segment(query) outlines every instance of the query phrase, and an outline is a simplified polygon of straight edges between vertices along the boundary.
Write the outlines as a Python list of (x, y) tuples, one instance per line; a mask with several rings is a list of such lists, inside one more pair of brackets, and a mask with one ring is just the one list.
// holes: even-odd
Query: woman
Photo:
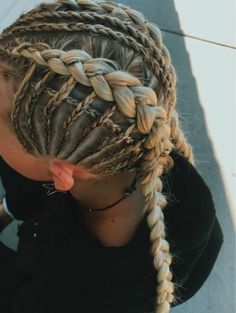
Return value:
[(3, 228), (9, 221), (9, 214), (25, 222), (18, 229), (19, 243), (15, 256), (3, 246), (2, 260), (9, 260), (11, 271), (4, 269), (2, 288), (3, 307), (6, 312), (69, 312), (107, 312), (132, 313), (144, 312), (167, 313), (174, 306), (190, 298), (202, 285), (213, 267), (223, 241), (222, 233), (215, 215), (215, 209), (210, 190), (194, 167), (193, 151), (182, 130), (175, 110), (176, 98), (176, 74), (168, 51), (163, 42), (159, 28), (145, 19), (141, 13), (123, 5), (110, 2), (80, 1), (63, 1), (50, 4), (43, 4), (22, 16), (2, 33), (0, 40), (1, 85), (0, 132), (1, 177), (7, 194), (2, 206)]

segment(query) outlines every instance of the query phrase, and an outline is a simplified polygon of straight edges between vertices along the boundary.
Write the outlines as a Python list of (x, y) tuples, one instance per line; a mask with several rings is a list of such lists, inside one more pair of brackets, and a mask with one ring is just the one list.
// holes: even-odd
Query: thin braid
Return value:
[[(96, 116), (99, 116), (97, 111), (95, 110), (91, 110), (91, 108), (87, 106), (95, 99), (93, 98), (95, 93), (94, 92), (84, 99), (86, 100), (85, 101), (81, 101), (78, 106), (83, 105), (82, 109), (80, 112), (78, 108), (76, 108), (77, 114), (73, 114), (73, 118), (71, 118), (73, 113), (70, 115), (64, 126), (65, 128), (64, 135), (58, 148), (57, 153), (58, 154), (60, 150), (61, 150), (63, 145), (63, 141), (65, 141), (69, 133), (71, 127), (73, 123), (81, 114), (85, 112), (89, 115), (90, 115), (94, 116), (94, 112), (96, 112)], [(101, 116), (84, 130), (83, 133), (83, 138), (85, 139), (88, 134), (94, 129), (98, 127), (100, 125), (107, 123), (107, 122), (116, 110), (116, 106), (114, 105), (113, 104), (112, 108), (107, 109), (104, 114), (104, 115)], [(86, 109), (90, 108), (89, 109), (89, 110)]]
[[(111, 129), (111, 131), (115, 134), (120, 134), (120, 133), (122, 130), (122, 128), (118, 125), (113, 122), (112, 119), (108, 118), (110, 119), (105, 120), (104, 123), (107, 127)], [(70, 96), (68, 96), (64, 101), (67, 103), (73, 104), (75, 106), (80, 106), (80, 104), (78, 104), (78, 100)], [(91, 112), (91, 114), (97, 115), (101, 114), (98, 111), (93, 108), (89, 106), (88, 108), (87, 106), (87, 111)], [(48, 87), (43, 90), (45, 93), (49, 93), (52, 95), (56, 93), (57, 92), (53, 89)], [(63, 130), (65, 127), (64, 125)]]
[[(109, 119), (103, 124), (105, 125), (114, 133), (117, 135), (116, 138), (117, 139), (119, 144), (124, 141), (125, 141), (128, 143), (129, 143), (133, 142), (133, 138), (130, 135), (132, 132), (135, 125), (134, 125), (126, 130), (123, 134), (122, 129), (122, 128), (114, 123), (111, 119)], [(115, 142), (117, 141), (113, 138), (111, 139), (109, 138), (105, 138), (101, 145), (98, 147), (97, 148), (97, 152), (99, 152), (105, 147), (108, 145), (117, 143)]]
[[(100, 146), (97, 147), (97, 152), (92, 156), (96, 156), (99, 155), (99, 157), (103, 154), (105, 154), (112, 148), (110, 147), (114, 148), (118, 146), (119, 146), (119, 144), (127, 140), (129, 140), (131, 134), (135, 126), (135, 124), (134, 124), (130, 126), (129, 126), (124, 133), (117, 137), (117, 140), (106, 141), (106, 145), (104, 145), (104, 141)], [(75, 152), (76, 148), (75, 146), (75, 149), (71, 151), (71, 155)], [(83, 161), (80, 161), (79, 164), (83, 164)], [(80, 144), (83, 142), (82, 140)]]
[[(120, 163), (116, 160), (119, 159), (121, 157), (125, 157), (126, 155), (130, 156), (131, 159), (132, 155), (129, 154), (133, 151), (135, 155), (138, 155), (140, 153), (141, 149), (142, 141), (137, 143), (136, 144), (134, 147), (132, 143), (130, 146), (128, 145), (123, 149), (119, 152), (114, 155), (108, 159), (107, 157), (101, 158), (100, 162), (92, 166), (92, 168), (98, 168), (101, 166), (108, 167), (109, 169), (109, 166), (114, 164), (115, 162)], [(86, 159), (83, 161), (86, 162)]]
[[(130, 156), (128, 153), (118, 154), (117, 157), (113, 158), (113, 162), (98, 162), (94, 164), (96, 165), (92, 165), (93, 171), (95, 171), (95, 173), (99, 175), (104, 173), (107, 175), (113, 175), (123, 171), (125, 167), (126, 168), (132, 168), (134, 164), (136, 164), (139, 159), (143, 156), (144, 151), (136, 152), (133, 151), (133, 149), (129, 149), (131, 150), (129, 151), (133, 153)], [(137, 147), (138, 147), (142, 144), (141, 142), (139, 146), (137, 143)], [(89, 165), (92, 163), (88, 163)]]
[(30, 137), (32, 141), (36, 146), (37, 144), (35, 140), (34, 133), (32, 128), (32, 124), (33, 124), (32, 118), (34, 111), (34, 109), (37, 104), (37, 102), (38, 98), (43, 91), (47, 83), (52, 80), (55, 75), (55, 73), (48, 71), (46, 75), (34, 86), (31, 89), (31, 93), (28, 99), (25, 104), (25, 126), (28, 131)]
[[(75, 98), (70, 95), (62, 101), (68, 105), (69, 104), (73, 106), (73, 107), (77, 107), (78, 105), (78, 99)], [(56, 96), (54, 95), (58, 92), (55, 89), (47, 86), (45, 86), (42, 91), (43, 92), (47, 94), (51, 97)], [(86, 109), (92, 112), (91, 114), (99, 114), (99, 112), (95, 109), (91, 107), (89, 107)], [(34, 89), (36, 85), (36, 84), (31, 82), (30, 84)], [(53, 74), (56, 74), (52, 72), (50, 72)]]
[[(17, 26), (24, 26), (20, 24), (30, 24), (38, 20), (40, 21), (43, 18), (61, 19), (61, 18), (65, 19), (66, 17), (71, 23), (71, 18), (75, 18), (81, 22), (97, 22), (99, 21), (103, 23), (108, 23), (112, 26), (119, 30), (123, 31), (128, 34), (129, 34), (138, 41), (145, 47), (150, 50), (150, 53), (155, 53), (157, 57), (161, 52), (154, 43), (150, 41), (150, 37), (142, 33), (136, 28), (131, 25), (128, 21), (123, 21), (118, 18), (107, 15), (101, 15), (96, 12), (87, 12), (65, 11), (53, 11), (51, 12), (35, 12), (29, 16), (22, 18), (18, 20), (16, 25), (11, 25), (11, 28), (7, 29), (7, 32), (12, 32), (13, 28)], [(143, 25), (147, 26), (148, 23)], [(4, 40), (4, 35), (3, 38)]]
[(67, 137), (72, 125), (76, 119), (86, 111), (89, 106), (97, 96), (94, 90), (88, 96), (81, 101), (79, 103), (75, 108), (70, 114), (66, 120), (63, 127), (64, 127), (65, 131), (65, 138)]
[[(115, 124), (110, 117), (102, 123), (112, 130), (111, 131), (115, 134), (121, 134), (119, 133), (123, 130), (122, 129), (119, 125)], [(78, 100), (70, 96), (68, 96), (65, 100), (64, 98), (65, 103), (71, 104), (77, 108), (77, 105), (79, 108), (80, 104), (80, 102), (78, 105)], [(88, 106), (86, 110), (93, 116), (101, 115), (100, 114), (100, 112), (99, 112), (95, 109), (89, 106)], [(43, 92), (48, 93), (52, 96), (53, 95), (57, 92), (54, 89), (47, 87), (45, 88), (44, 88)], [(62, 128), (65, 129), (65, 126)], [(81, 102), (83, 102), (82, 100)], [(79, 112), (79, 109), (78, 110)]]
[(125, 168), (131, 167), (136, 163), (139, 156), (137, 156), (137, 159), (129, 157), (124, 160), (120, 160), (120, 158), (124, 159), (124, 156), (119, 156), (119, 157), (114, 164), (114, 161), (111, 165), (107, 165), (104, 169), (104, 166), (96, 173), (100, 174), (102, 170), (102, 172), (109, 175), (113, 175), (114, 173), (118, 173), (123, 172)]
[(50, 99), (48, 103), (45, 107), (43, 111), (45, 117), (46, 123), (45, 132), (46, 130), (46, 152), (50, 151), (49, 150), (49, 144), (51, 137), (51, 133), (50, 129), (51, 123), (51, 119), (52, 115), (55, 110), (60, 104), (70, 93), (74, 88), (77, 83), (77, 82), (74, 77), (70, 77), (68, 81), (65, 83), (63, 85), (57, 93)]
[(77, 105), (75, 108), (69, 115), (65, 121), (63, 125), (63, 129), (64, 129), (62, 138), (61, 139), (60, 144), (59, 144), (56, 152), (55, 153), (57, 156), (61, 150), (63, 146), (63, 144), (68, 136), (72, 126), (75, 121), (81, 114), (85, 112), (85, 111), (97, 96), (94, 90), (88, 96), (81, 101)]
[[(124, 141), (129, 141), (130, 139), (130, 135), (132, 134), (133, 130), (136, 126), (135, 123), (134, 123), (125, 130), (124, 133), (119, 134), (116, 138), (116, 139), (114, 138), (110, 140), (109, 138), (108, 140), (109, 144), (115, 144), (115, 143), (119, 144)], [(99, 151), (104, 148), (107, 144), (107, 140), (106, 142), (104, 141), (100, 147), (98, 148), (98, 152)]]
[(159, 55), (154, 58), (147, 51), (146, 47), (136, 42), (134, 38), (115, 31), (109, 28), (102, 25), (98, 25), (94, 24), (91, 25), (82, 23), (72, 23), (68, 24), (64, 23), (57, 23), (56, 25), (52, 23), (48, 23), (46, 24), (39, 24), (28, 26), (21, 26), (17, 27), (9, 33), (6, 34), (7, 37), (17, 35), (22, 35), (27, 32), (64, 31), (70, 32), (79, 31), (87, 31), (92, 32), (96, 34), (100, 34), (104, 36), (110, 37), (118, 41), (135, 50), (136, 52), (141, 54), (150, 66), (155, 75), (160, 77), (167, 88), (167, 92), (170, 93), (170, 87), (172, 91), (170, 72), (170, 69), (164, 69), (166, 65), (166, 59), (159, 54)]
[(100, 125), (105, 124), (110, 118), (116, 110), (116, 105), (114, 105), (110, 108), (108, 108), (100, 118), (92, 123), (90, 127), (91, 127), (91, 130), (94, 129)]
[(96, 152), (91, 156), (89, 156), (85, 158), (81, 161), (78, 163), (87, 166), (87, 165), (91, 166), (90, 162), (92, 161), (93, 164), (98, 163), (97, 161), (96, 163), (96, 159), (99, 159), (99, 162), (100, 162), (104, 155), (104, 159), (106, 159), (108, 155), (114, 154), (113, 150), (114, 150), (121, 145), (119, 144), (125, 141), (129, 144), (130, 139), (130, 135), (132, 132), (135, 126), (135, 124), (133, 124), (126, 129), (124, 133), (120, 134), (117, 138), (117, 140), (111, 139), (105, 139), (101, 145), (97, 147)]
[(13, 102), (12, 106), (13, 108), (11, 114), (11, 119), (16, 133), (22, 145), (27, 149), (32, 149), (31, 144), (29, 147), (29, 142), (25, 139), (24, 135), (20, 129), (19, 124), (19, 116), (18, 118), (21, 108), (22, 100), (25, 98), (30, 85), (29, 83), (30, 79), (33, 75), (36, 70), (37, 66), (37, 64), (33, 64), (28, 70), (22, 82), (20, 87), (16, 93), (15, 93)]
[(111, 129), (112, 133), (116, 134), (117, 135), (121, 133), (122, 129), (119, 125), (115, 124), (112, 119), (108, 119), (104, 124), (110, 129)]
[[(118, 142), (124, 141), (121, 139), (124, 137), (126, 138), (126, 142), (129, 143), (133, 141), (132, 137), (127, 137), (127, 133), (121, 134), (122, 130), (122, 128), (118, 125), (114, 123), (112, 119), (110, 119), (114, 110), (115, 106), (114, 105), (112, 110), (112, 107), (110, 112), (109, 108), (105, 113), (105, 115), (107, 111), (108, 116), (104, 118), (103, 124), (107, 126), (114, 134), (119, 135), (119, 137), (114, 138), (112, 142), (114, 143), (118, 138)], [(82, 107), (83, 109), (83, 102), (88, 100), (87, 97), (90, 97), (92, 101), (92, 94), (90, 94), (78, 104), (78, 100), (70, 96), (68, 96), (65, 100), (64, 98), (65, 103), (72, 104), (76, 107), (75, 108), (74, 110), (64, 123), (63, 128), (64, 130), (70, 127), (69, 123), (74, 116), (74, 120), (78, 118), (79, 117), (74, 115), (78, 113), (80, 117), (80, 111)], [(48, 93), (52, 96), (55, 95), (56, 91), (53, 88), (47, 87), (43, 89), (43, 92)], [(91, 114), (99, 115), (99, 112), (98, 112), (93, 108), (87, 105), (86, 110), (87, 112), (91, 112)], [(100, 149), (110, 142), (110, 139), (105, 139), (103, 143), (100, 148)], [(95, 123), (99, 123), (95, 126), (96, 125), (89, 126), (93, 128), (94, 128), (102, 123), (103, 116), (102, 115), (100, 123), (99, 121), (93, 122)], [(65, 138), (68, 136), (69, 130), (66, 131), (68, 132), (63, 133), (62, 137)], [(134, 126), (133, 127), (128, 129), (127, 132), (130, 134)], [(61, 151), (61, 147), (60, 145), (57, 151)], [(61, 140), (62, 144), (63, 140)], [(77, 113), (74, 112), (76, 111)]]

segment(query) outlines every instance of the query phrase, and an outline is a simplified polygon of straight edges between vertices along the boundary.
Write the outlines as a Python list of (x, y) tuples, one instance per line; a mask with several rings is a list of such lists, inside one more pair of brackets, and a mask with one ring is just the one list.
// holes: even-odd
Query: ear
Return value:
[(71, 189), (74, 184), (74, 180), (73, 176), (74, 172), (72, 167), (70, 165), (59, 163), (61, 162), (55, 161), (51, 161), (50, 165), (50, 169), (53, 175), (54, 184), (56, 189), (67, 191), (67, 190)]

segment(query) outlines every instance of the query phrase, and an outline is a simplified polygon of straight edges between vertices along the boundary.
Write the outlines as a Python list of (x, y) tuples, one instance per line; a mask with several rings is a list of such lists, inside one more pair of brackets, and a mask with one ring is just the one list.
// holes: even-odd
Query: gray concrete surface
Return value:
[[(235, 214), (236, 208), (235, 193), (236, 134), (234, 121), (235, 117), (235, 49), (220, 44), (235, 45), (235, 30), (231, 28), (235, 15), (226, 15), (221, 3), (212, 2), (212, 11), (208, 8), (209, 12), (203, 12), (206, 2), (200, 1), (194, 4), (195, 10), (187, 10), (188, 3), (181, 1), (150, 0), (146, 1), (138, 0), (117, 1), (131, 6), (141, 11), (152, 21), (159, 25), (163, 31), (164, 41), (171, 54), (178, 75), (177, 92), (177, 109), (187, 136), (194, 149), (194, 153), (196, 157), (196, 167), (206, 181), (212, 192), (218, 218), (224, 234), (224, 243), (216, 263), (208, 279), (195, 296), (185, 303), (173, 309), (172, 313), (222, 313), (236, 313), (235, 266)], [(11, 12), (4, 2), (0, 2), (6, 6), (2, 26), (7, 24), (7, 14), (9, 14), (9, 22), (23, 7), (28, 9), (32, 4), (40, 1), (18, 1), (12, 1)], [(18, 241), (15, 236), (16, 228), (15, 222), (2, 233), (1, 240), (15, 249)], [(194, 28), (193, 35), (206, 40), (201, 40), (170, 33), (167, 29), (190, 34)], [(224, 1), (226, 12), (230, 12), (234, 10), (232, 1)], [(220, 20), (219, 27), (217, 16), (223, 16), (224, 20)], [(217, 30), (220, 26), (220, 36), (217, 36)], [(200, 17), (196, 18), (196, 9)], [(182, 26), (182, 19), (184, 23), (184, 30)], [(212, 17), (211, 21), (206, 17)], [(18, 11), (14, 10), (13, 4)], [(223, 35), (231, 33), (225, 37)]]

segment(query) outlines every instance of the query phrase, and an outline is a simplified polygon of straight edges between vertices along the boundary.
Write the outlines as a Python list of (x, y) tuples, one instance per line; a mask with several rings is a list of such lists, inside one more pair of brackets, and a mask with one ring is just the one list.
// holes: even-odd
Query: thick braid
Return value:
[(168, 127), (170, 136), (170, 127), (166, 124), (167, 118), (163, 116), (164, 110), (157, 119), (156, 127), (158, 124), (158, 132), (150, 132), (149, 139), (143, 144), (150, 151), (145, 154), (144, 160), (141, 165), (141, 170), (142, 174), (140, 182), (143, 188), (143, 193), (145, 197), (145, 211), (149, 213), (147, 218), (149, 226), (151, 230), (150, 237), (152, 243), (151, 254), (153, 255), (154, 265), (157, 271), (157, 280), (159, 284), (156, 289), (157, 293), (157, 308), (156, 312), (168, 313), (170, 309), (170, 305), (174, 300), (173, 291), (174, 293), (174, 284), (171, 282), (172, 276), (170, 269), (170, 265), (172, 261), (172, 257), (170, 253), (170, 248), (168, 242), (164, 239), (166, 235), (164, 220), (164, 216), (162, 210), (167, 204), (165, 197), (161, 192), (162, 190), (162, 183), (159, 177), (161, 176), (164, 168), (166, 168), (169, 160), (168, 156), (173, 146), (169, 140)]

